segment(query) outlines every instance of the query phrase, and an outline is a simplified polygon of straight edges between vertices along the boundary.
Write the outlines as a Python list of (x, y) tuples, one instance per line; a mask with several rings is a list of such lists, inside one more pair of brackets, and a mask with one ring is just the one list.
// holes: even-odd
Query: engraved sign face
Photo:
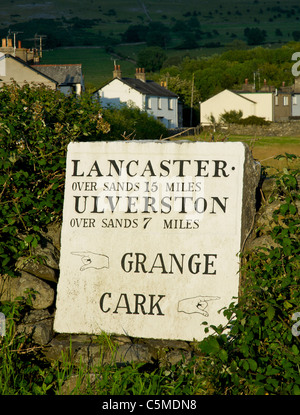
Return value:
[(161, 141), (109, 142), (72, 143), (68, 146), (61, 248), (60, 273), (54, 330), (58, 332), (99, 334), (103, 331), (108, 333), (123, 334), (135, 337), (192, 340), (200, 340), (206, 336), (202, 322), (217, 325), (225, 322), (223, 314), (217, 311), (228, 305), (238, 297), (239, 277), (239, 253), (241, 246), (241, 231), (245, 146), (241, 143), (167, 142)]

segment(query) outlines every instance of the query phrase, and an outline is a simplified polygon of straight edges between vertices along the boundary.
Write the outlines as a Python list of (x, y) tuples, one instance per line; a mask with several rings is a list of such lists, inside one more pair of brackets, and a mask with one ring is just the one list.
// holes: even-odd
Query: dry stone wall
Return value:
[(260, 126), (258, 125), (246, 125), (232, 124), (225, 126), (220, 127), (222, 132), (229, 134), (236, 135), (260, 136), (270, 137), (275, 136), (281, 137), (298, 136), (300, 135), (300, 120), (285, 122), (273, 122), (267, 125)]

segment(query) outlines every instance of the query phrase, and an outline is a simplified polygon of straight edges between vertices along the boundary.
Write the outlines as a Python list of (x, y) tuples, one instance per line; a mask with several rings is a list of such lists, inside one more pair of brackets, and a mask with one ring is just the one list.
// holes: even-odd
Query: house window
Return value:
[(284, 96), (283, 99), (283, 104), (284, 106), (288, 106), (288, 96)]
[(157, 105), (158, 110), (161, 110), (162, 109), (161, 104), (161, 98), (159, 97), (158, 96)]
[(293, 105), (297, 105), (297, 97), (295, 94), (292, 98), (292, 101)]
[(173, 99), (169, 98), (168, 101), (168, 108), (169, 110), (173, 110)]
[(279, 103), (278, 96), (275, 96), (275, 105), (279, 105)]
[(148, 97), (146, 99), (146, 107), (147, 109), (151, 109), (152, 108), (151, 104), (152, 106), (151, 101), (151, 99), (152, 98)]

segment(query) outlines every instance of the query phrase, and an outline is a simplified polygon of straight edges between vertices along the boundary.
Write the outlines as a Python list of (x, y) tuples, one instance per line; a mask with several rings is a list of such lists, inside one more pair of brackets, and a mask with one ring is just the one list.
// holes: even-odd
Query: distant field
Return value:
[[(82, 63), (83, 72), (85, 79), (86, 88), (94, 90), (98, 88), (104, 83), (112, 78), (112, 73), (114, 65), (114, 58), (106, 52), (104, 48), (60, 48), (43, 52), (42, 64), (75, 64)], [(122, 69), (124, 76), (134, 76), (135, 69), (135, 65), (125, 60), (117, 60), (118, 64), (122, 63)]]
[[(267, 43), (285, 43), (293, 39), (293, 31), (299, 31), (300, 5), (296, 0), (285, 0), (280, 2), (275, 0), (254, 0), (250, 2), (246, 0), (214, 0), (206, 1), (192, 0), (188, 1), (182, 0), (87, 0), (83, 2), (76, 0), (55, 0), (44, 2), (36, 2), (28, 0), (20, 0), (16, 2), (12, 1), (2, 2), (0, 13), (0, 30), (17, 29), (13, 26), (33, 19), (37, 19), (30, 27), (23, 31), (23, 40), (37, 32), (42, 32), (43, 28), (39, 26), (43, 19), (52, 19), (60, 23), (60, 31), (54, 34), (62, 37), (70, 34), (70, 30), (76, 29), (80, 36), (75, 39), (85, 38), (93, 42), (100, 32), (105, 36), (112, 36), (120, 40), (122, 35), (130, 25), (143, 24), (145, 25), (152, 21), (158, 21), (163, 23), (170, 29), (177, 20), (187, 25), (187, 30), (191, 27), (193, 18), (199, 19), (200, 29), (204, 34), (199, 36), (198, 40), (201, 47), (207, 43), (219, 43), (225, 45), (236, 39), (244, 39), (244, 28), (249, 27), (257, 27), (267, 32)], [(173, 33), (170, 40), (171, 47), (175, 46), (177, 34)], [(84, 22), (71, 22), (75, 17), (91, 23), (85, 26)], [(47, 27), (47, 31), (51, 31), (51, 27)]]
[[(228, 138), (228, 141), (241, 141), (247, 144), (251, 150), (254, 158), (266, 167), (271, 167), (270, 173), (274, 173), (273, 168), (282, 169), (286, 167), (300, 169), (300, 138), (296, 137), (256, 137), (256, 138), (249, 136), (237, 136), (233, 135)], [(280, 155), (284, 155), (286, 153), (298, 156), (298, 159), (294, 160), (288, 160), (284, 158), (280, 160), (276, 160), (275, 157)], [(193, 138), (191, 137), (187, 137), (190, 139), (210, 140), (211, 134), (204, 133), (199, 136)], [(217, 133), (217, 140), (222, 138)]]
[[(87, 87), (92, 89), (97, 88), (111, 76), (115, 56), (107, 53), (108, 49), (123, 57), (116, 62), (122, 65), (124, 76), (132, 76), (138, 52), (144, 45), (124, 44), (122, 35), (132, 25), (148, 26), (152, 22), (162, 22), (169, 31), (169, 37), (165, 46), (168, 56), (182, 56), (201, 57), (223, 52), (227, 48), (231, 48), (234, 42), (241, 41), (246, 42), (244, 31), (246, 27), (255, 28), (266, 31), (267, 35), (264, 45), (270, 47), (278, 47), (294, 39), (294, 32), (300, 32), (300, 4), (295, 0), (285, 0), (280, 2), (276, 0), (214, 0), (206, 1), (192, 0), (188, 2), (184, 0), (87, 0), (83, 2), (76, 0), (54, 0), (43, 2), (37, 2), (30, 0), (10, 1), (2, 2), (0, 10), (0, 36), (7, 36), (9, 30), (17, 32), (17, 39), (22, 41), (25, 47), (34, 47), (34, 34), (44, 35), (44, 49), (56, 48), (44, 52), (43, 63), (82, 63)], [(196, 48), (189, 48), (189, 41), (183, 42), (181, 30), (193, 33)], [(57, 49), (57, 46), (81, 46), (81, 49)], [(89, 46), (96, 46), (100, 48), (93, 49)], [(171, 30), (177, 23), (176, 30)]]

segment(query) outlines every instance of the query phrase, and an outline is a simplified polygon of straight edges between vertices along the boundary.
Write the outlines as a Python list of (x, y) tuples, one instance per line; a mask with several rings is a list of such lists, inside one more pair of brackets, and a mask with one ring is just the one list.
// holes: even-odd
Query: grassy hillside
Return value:
[[(146, 25), (152, 22), (161, 22), (171, 29), (177, 21), (182, 25), (186, 25), (188, 30), (195, 27), (196, 18), (199, 24), (198, 40), (200, 44), (227, 44), (236, 39), (244, 39), (244, 31), (245, 27), (257, 27), (267, 32), (266, 42), (286, 42), (293, 39), (293, 31), (299, 31), (300, 7), (295, 0), (286, 0), (282, 2), (271, 0), (233, 0), (229, 1), (215, 0), (205, 1), (191, 0), (187, 2), (183, 0), (132, 0), (128, 1), (114, 0), (88, 0), (81, 2), (74, 0), (54, 0), (50, 2), (30, 2), (30, 0), (20, 0), (16, 3), (12, 1), (4, 3), (1, 7), (1, 18), (0, 29), (2, 36), (9, 29), (23, 31), (23, 39), (38, 32), (60, 37), (62, 42), (66, 40), (71, 41), (93, 43), (102, 41), (98, 34), (107, 37), (112, 37), (118, 41), (130, 25)], [(178, 46), (178, 26), (177, 31), (171, 34), (167, 47)], [(35, 19), (28, 27), (21, 24)]]
[[(228, 49), (238, 49), (260, 44), (266, 47), (278, 47), (290, 41), (300, 39), (300, 7), (295, 0), (276, 1), (272, 0), (233, 0), (229, 1), (219, 0), (191, 0), (187, 2), (183, 0), (132, 0), (128, 1), (114, 0), (87, 0), (83, 3), (76, 0), (55, 0), (44, 2), (32, 2), (28, 0), (10, 0), (1, 5), (0, 36), (5, 38), (10, 32), (17, 32), (17, 38), (26, 47), (33, 47), (35, 34), (44, 35), (43, 44), (44, 51), (42, 63), (82, 63), (87, 86), (94, 90), (111, 77), (114, 59), (118, 59), (126, 76), (132, 76), (138, 52), (146, 46), (154, 45), (163, 46), (168, 56), (176, 60), (183, 56), (197, 57), (210, 56)], [(263, 34), (262, 39), (250, 39), (245, 34), (245, 28), (254, 28)], [(69, 48), (61, 50), (58, 47)]]

